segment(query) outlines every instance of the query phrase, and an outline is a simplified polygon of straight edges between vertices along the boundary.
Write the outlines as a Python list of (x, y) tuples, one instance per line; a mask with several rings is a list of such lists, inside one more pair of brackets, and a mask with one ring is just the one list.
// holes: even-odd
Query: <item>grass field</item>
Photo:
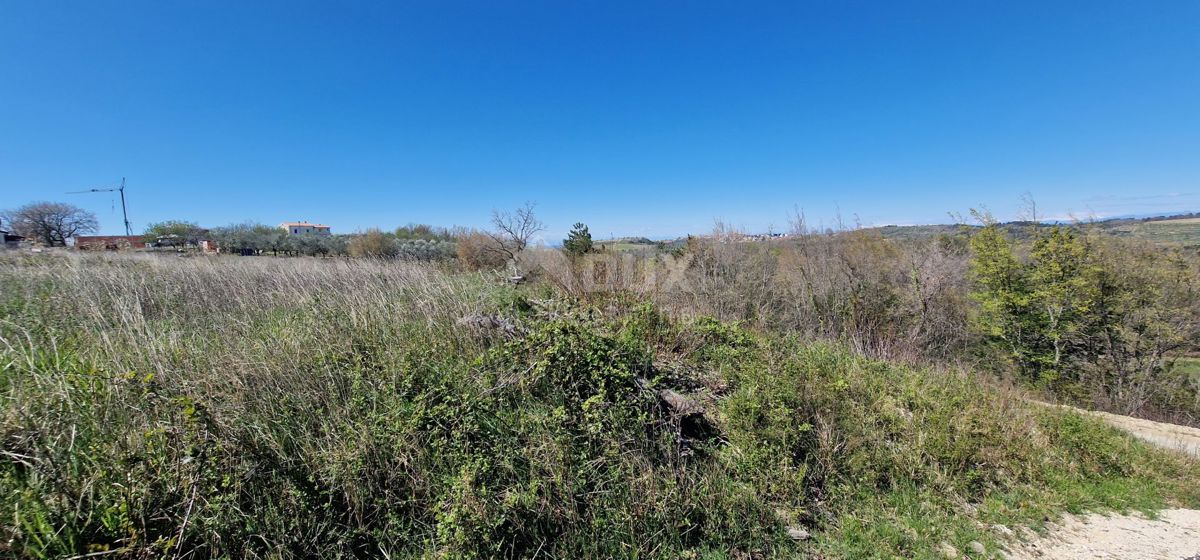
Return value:
[(1174, 359), (1172, 371), (1186, 376), (1199, 386), (1200, 384), (1200, 358), (1182, 357)]
[[(1142, 239), (1156, 243), (1189, 247), (1200, 246), (1200, 218), (1182, 218), (1152, 221), (1128, 220), (1101, 221), (1083, 226), (1110, 235)], [(947, 225), (922, 225), (918, 226), (886, 226), (871, 228), (887, 238), (907, 241), (917, 239), (924, 239), (941, 235), (955, 235), (975, 228), (969, 226)], [(1026, 224), (1007, 224), (1006, 228), (1010, 235), (1020, 238), (1028, 235), (1030, 226)]]
[(1147, 240), (1158, 243), (1187, 246), (1200, 246), (1200, 218), (1162, 220), (1119, 225), (1111, 228), (1114, 233)]
[(513, 286), (485, 274), (452, 272), (416, 263), (334, 259), (206, 258), (71, 254), (0, 257), (0, 510), (0, 555), (27, 558), (71, 557), (406, 558), (930, 558), (944, 544), (965, 552), (973, 541), (997, 551), (1006, 541), (993, 525), (1038, 527), (1062, 511), (1148, 510), (1171, 504), (1200, 506), (1200, 465), (1144, 445), (1092, 418), (1027, 404), (1027, 395), (966, 371), (905, 366), (861, 357), (844, 347), (695, 316), (668, 317), (647, 302), (622, 293), (584, 303), (543, 285)]
[(657, 242), (646, 240), (636, 241), (632, 241), (625, 239), (596, 241), (594, 245), (600, 250), (618, 253), (643, 254), (652, 254), (664, 251), (671, 251), (687, 244), (681, 240), (670, 240), (661, 242)]
[(617, 252), (644, 251), (652, 251), (656, 248), (654, 244), (635, 243), (625, 242), (602, 242), (596, 242), (596, 247), (601, 250)]

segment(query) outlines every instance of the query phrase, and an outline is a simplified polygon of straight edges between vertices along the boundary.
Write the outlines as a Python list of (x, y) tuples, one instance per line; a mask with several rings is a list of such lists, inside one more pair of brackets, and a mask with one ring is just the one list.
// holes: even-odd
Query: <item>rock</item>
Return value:
[(793, 525), (786, 528), (789, 537), (798, 541), (810, 539), (811, 535), (807, 530), (799, 526)]
[[(1029, 542), (1034, 542), (1040, 538), (1039, 534), (1028, 527), (1024, 526), (1018, 526), (1017, 533), (1019, 533), (1019, 538), (1024, 541)], [(1054, 528), (1054, 523), (1047, 523), (1048, 532)]]
[(994, 524), (990, 527), (993, 531), (1007, 537), (1014, 535), (1014, 533), (1011, 529), (1006, 526), (1002, 524)]
[(972, 541), (968, 544), (968, 548), (973, 552), (981, 556), (986, 554), (986, 547), (981, 543), (977, 541)]
[(671, 410), (676, 415), (683, 416), (702, 413), (704, 408), (691, 399), (679, 393), (669, 389), (663, 389), (659, 391), (659, 397)]
[(462, 317), (458, 320), (458, 324), (469, 327), (480, 332), (495, 330), (501, 331), (506, 335), (510, 337), (514, 337), (520, 334), (520, 329), (510, 321), (499, 316), (476, 313)]
[(937, 547), (938, 552), (945, 558), (952, 559), (957, 559), (959, 556), (959, 551), (952, 545), (945, 541), (941, 541)]

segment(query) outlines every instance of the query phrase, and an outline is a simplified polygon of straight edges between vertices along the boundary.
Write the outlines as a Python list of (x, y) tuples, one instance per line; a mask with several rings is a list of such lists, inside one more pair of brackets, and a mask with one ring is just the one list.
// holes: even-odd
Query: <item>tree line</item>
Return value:
[[(179, 250), (198, 247), (202, 241), (212, 241), (224, 252), (244, 255), (307, 256), (343, 256), (377, 258), (400, 258), (418, 260), (441, 260), (457, 258), (471, 268), (495, 268), (519, 262), (521, 254), (545, 227), (535, 214), (533, 203), (528, 203), (513, 211), (493, 211), (490, 230), (467, 228), (444, 228), (423, 224), (408, 224), (389, 231), (372, 228), (360, 233), (335, 235), (323, 234), (291, 234), (277, 227), (250, 222), (208, 229), (187, 220), (168, 220), (150, 224), (143, 232), (143, 239), (150, 247)], [(14, 209), (0, 211), (0, 226), (39, 244), (50, 247), (64, 247), (72, 238), (97, 232), (100, 226), (95, 214), (71, 204), (52, 202), (36, 202)]]
[[(520, 269), (521, 255), (546, 225), (535, 215), (533, 203), (527, 203), (512, 211), (493, 210), (490, 230), (457, 227), (446, 228), (422, 224), (407, 224), (389, 232), (374, 227), (361, 233), (335, 235), (325, 234), (291, 234), (277, 227), (251, 222), (207, 229), (194, 222), (183, 220), (168, 220), (152, 223), (144, 229), (143, 239), (150, 247), (179, 250), (198, 247), (202, 241), (212, 241), (224, 252), (246, 255), (302, 256), (340, 256), (434, 260), (457, 258), (471, 269), (496, 268), (511, 264)], [(49, 247), (65, 247), (70, 239), (98, 231), (99, 223), (94, 213), (66, 203), (35, 202), (16, 209), (0, 212), (0, 226), (8, 225), (14, 232)], [(594, 246), (586, 224), (577, 223), (563, 242), (563, 251), (577, 257), (594, 251)]]
[(1117, 237), (1089, 224), (999, 223), (980, 213), (981, 226), (961, 226), (923, 237), (889, 238), (874, 230), (854, 229), (812, 232), (800, 221), (786, 239), (758, 240), (719, 223), (709, 235), (690, 238), (684, 247), (651, 255), (575, 254), (568, 249), (587, 242), (564, 242), (566, 258), (550, 252), (538, 253), (538, 269), (546, 281), (584, 300), (602, 304), (611, 292), (646, 295), (671, 316), (710, 316), (763, 329), (786, 331), (804, 339), (829, 339), (865, 355), (886, 360), (990, 371), (1041, 393), (1047, 398), (1124, 414), (1200, 425), (1200, 378), (1189, 374), (1186, 358), (1200, 355), (1200, 256), (1194, 247), (1163, 245), (1144, 240)]
[(1151, 246), (1110, 237), (1090, 236), (1076, 228), (1060, 226), (1033, 231), (1031, 242), (1018, 244), (992, 221), (970, 239), (972, 298), (978, 304), (972, 323), (984, 339), (989, 355), (998, 357), (1019, 379), (1072, 401), (1086, 401), (1129, 415), (1148, 409), (1200, 408), (1193, 381), (1171, 372), (1172, 359), (1179, 354), (1195, 350), (1200, 336), (1200, 283), (1195, 256), (1178, 249)]

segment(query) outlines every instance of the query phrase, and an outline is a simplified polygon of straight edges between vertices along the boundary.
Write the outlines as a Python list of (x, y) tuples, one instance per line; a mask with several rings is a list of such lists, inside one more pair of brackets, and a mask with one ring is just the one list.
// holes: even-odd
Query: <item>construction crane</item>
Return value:
[(68, 194), (78, 194), (96, 192), (120, 192), (126, 237), (132, 235), (130, 222), (128, 219), (125, 196), (125, 179), (123, 176), (120, 187), (106, 188), (96, 188), (80, 191), (74, 191), (66, 193)]

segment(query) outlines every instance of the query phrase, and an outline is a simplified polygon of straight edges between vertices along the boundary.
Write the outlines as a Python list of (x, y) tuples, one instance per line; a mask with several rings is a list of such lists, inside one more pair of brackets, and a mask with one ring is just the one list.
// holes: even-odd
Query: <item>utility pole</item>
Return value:
[(130, 222), (128, 218), (125, 195), (126, 181), (123, 176), (120, 187), (110, 188), (96, 188), (80, 191), (74, 191), (66, 193), (68, 194), (76, 194), (94, 192), (119, 192), (121, 200), (126, 236), (132, 235)]

